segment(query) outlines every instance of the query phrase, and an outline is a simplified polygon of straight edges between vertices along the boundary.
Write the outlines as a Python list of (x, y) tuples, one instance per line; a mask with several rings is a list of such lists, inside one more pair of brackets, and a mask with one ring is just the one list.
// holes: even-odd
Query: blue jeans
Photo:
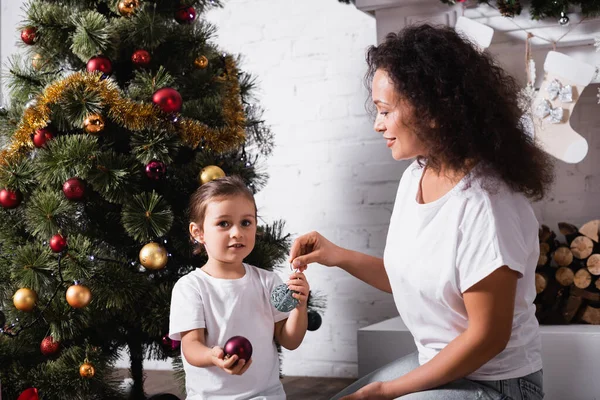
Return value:
[[(437, 388), (425, 391), (409, 394), (401, 397), (402, 399), (419, 400), (539, 400), (544, 398), (543, 388), (542, 370), (523, 377), (518, 378), (494, 381), (478, 381), (462, 378)], [(330, 399), (335, 400), (355, 392), (367, 384), (378, 381), (390, 381), (408, 373), (419, 366), (417, 352), (395, 361), (369, 374), (350, 385)]]

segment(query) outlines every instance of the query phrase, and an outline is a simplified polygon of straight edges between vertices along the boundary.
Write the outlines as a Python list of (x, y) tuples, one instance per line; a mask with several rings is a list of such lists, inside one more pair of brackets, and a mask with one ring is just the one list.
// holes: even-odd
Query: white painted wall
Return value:
[[(226, 51), (244, 54), (243, 68), (256, 75), (261, 89), (257, 94), (266, 110), (265, 117), (275, 134), (277, 148), (265, 167), (271, 176), (268, 185), (257, 197), (260, 215), (267, 221), (281, 218), (287, 221), (287, 230), (294, 235), (317, 229), (337, 244), (381, 256), (398, 180), (407, 163), (393, 161), (381, 138), (373, 132), (370, 119), (363, 108), (367, 95), (362, 84), (365, 48), (377, 41), (374, 18), (336, 0), (228, 0), (225, 9), (211, 11), (208, 17), (219, 29), (218, 42)], [(356, 332), (359, 328), (397, 315), (391, 296), (379, 292), (335, 269), (313, 266), (306, 272), (312, 288), (327, 293), (328, 305), (320, 330), (308, 333), (300, 349), (285, 354), (283, 372), (288, 375), (329, 376), (357, 376)], [(558, 180), (552, 197), (536, 206), (539, 218), (555, 229), (558, 219), (578, 223), (600, 216), (600, 139), (596, 139), (600, 122), (600, 108), (595, 103), (595, 90), (588, 89), (573, 113), (572, 123), (590, 142), (590, 155), (577, 166), (558, 165)], [(9, 26), (19, 19), (14, 17), (18, 9), (16, 0), (0, 0), (2, 7), (2, 57), (13, 51), (12, 42), (19, 39)], [(502, 62), (519, 74), (524, 57), (521, 52), (492, 49), (502, 55)], [(148, 362), (148, 368), (169, 368), (165, 363)], [(536, 53), (539, 72), (542, 68), (544, 53)], [(578, 56), (593, 57), (584, 48)]]

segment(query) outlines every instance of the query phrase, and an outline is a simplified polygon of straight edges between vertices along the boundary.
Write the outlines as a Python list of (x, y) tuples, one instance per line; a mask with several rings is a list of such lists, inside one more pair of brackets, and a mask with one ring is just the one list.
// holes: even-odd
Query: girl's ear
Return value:
[(204, 243), (203, 231), (199, 226), (199, 225), (194, 222), (191, 222), (189, 226), (189, 231), (192, 238), (200, 243)]

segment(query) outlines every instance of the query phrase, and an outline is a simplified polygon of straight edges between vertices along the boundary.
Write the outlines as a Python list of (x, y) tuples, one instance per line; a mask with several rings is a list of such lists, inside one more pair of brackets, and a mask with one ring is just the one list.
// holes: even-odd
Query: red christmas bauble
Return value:
[(59, 234), (55, 234), (50, 240), (49, 244), (52, 251), (58, 253), (63, 251), (67, 246), (67, 242), (65, 238), (61, 235)]
[(54, 137), (51, 130), (47, 127), (45, 128), (36, 129), (36, 130), (33, 136), (33, 143), (35, 147), (39, 148), (43, 147), (46, 143), (46, 142), (50, 140)]
[(80, 200), (84, 197), (85, 193), (85, 183), (80, 179), (75, 177), (66, 181), (63, 185), (63, 192), (67, 199), (72, 200)]
[(131, 58), (132, 61), (135, 66), (140, 67), (147, 67), (150, 63), (151, 59), (151, 55), (148, 51), (141, 49), (137, 49), (133, 54)]
[(105, 74), (109, 75), (112, 71), (112, 63), (107, 57), (103, 56), (94, 56), (88, 61), (87, 66), (87, 72), (93, 72), (100, 71)]
[(59, 350), (60, 346), (60, 342), (54, 340), (52, 336), (46, 336), (42, 341), (40, 345), (40, 349), (42, 353), (46, 356), (48, 356), (54, 354)]
[(22, 199), (22, 194), (17, 190), (13, 191), (5, 188), (0, 191), (0, 205), (5, 208), (12, 209), (10, 208), (15, 208), (21, 203)]
[(232, 356), (233, 355), (238, 355), (239, 359), (243, 359), (247, 361), (251, 358), (253, 350), (251, 344), (249, 340), (242, 336), (234, 336), (227, 341), (223, 349), (226, 355)]
[(151, 179), (158, 180), (162, 179), (165, 176), (166, 172), (166, 167), (164, 163), (160, 161), (152, 161), (146, 165), (145, 170), (147, 177)]
[(179, 349), (181, 341), (175, 340), (170, 339), (168, 335), (166, 335), (162, 337), (162, 339), (163, 347), (168, 351), (174, 351), (178, 349)]
[(37, 30), (35, 27), (27, 27), (21, 31), (21, 38), (23, 42), (29, 45), (31, 45), (35, 42)]
[(153, 103), (160, 107), (165, 113), (172, 113), (179, 112), (182, 106), (182, 98), (178, 91), (174, 89), (170, 88), (163, 88), (158, 90), (153, 94), (152, 99)]
[(194, 8), (190, 6), (182, 6), (176, 11), (175, 18), (179, 23), (190, 23), (194, 20), (196, 16), (196, 12)]
[(17, 400), (39, 400), (38, 391), (36, 388), (28, 388), (20, 394)]

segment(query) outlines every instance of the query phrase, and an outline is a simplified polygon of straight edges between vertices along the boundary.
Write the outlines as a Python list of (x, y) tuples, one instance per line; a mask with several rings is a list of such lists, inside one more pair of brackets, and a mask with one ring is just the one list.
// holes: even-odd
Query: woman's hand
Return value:
[(343, 249), (329, 241), (316, 231), (298, 237), (293, 243), (290, 251), (289, 262), (293, 264), (293, 267), (303, 272), (307, 267), (309, 263), (316, 262), (328, 266), (334, 266), (339, 265), (341, 256), (340, 255)]

